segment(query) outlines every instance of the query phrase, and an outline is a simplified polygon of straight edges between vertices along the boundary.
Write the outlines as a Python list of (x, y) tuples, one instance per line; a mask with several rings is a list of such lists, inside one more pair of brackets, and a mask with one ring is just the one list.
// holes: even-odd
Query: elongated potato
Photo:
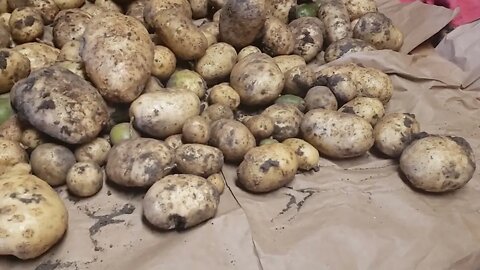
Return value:
[(318, 150), (312, 145), (305, 141), (301, 139), (295, 138), (290, 138), (281, 142), (290, 148), (295, 154), (297, 158), (298, 162), (298, 168), (302, 170), (318, 170), (320, 157)]
[(209, 144), (220, 149), (223, 153), (226, 161), (235, 162), (241, 161), (248, 150), (256, 146), (255, 138), (246, 126), (236, 120), (230, 119), (221, 119), (211, 123), (211, 136)]
[(393, 94), (393, 85), (391, 80), (389, 76), (385, 73), (377, 69), (373, 68), (359, 68), (354, 68), (353, 74), (353, 78), (357, 83), (358, 95), (365, 97), (376, 98), (380, 100), (383, 104), (387, 104), (390, 100)]
[(385, 109), (382, 103), (379, 99), (374, 98), (362, 97), (356, 97), (356, 98), (348, 102), (342, 106), (339, 110), (340, 112), (351, 113), (361, 117), (367, 120), (374, 127), (377, 121), (383, 117), (385, 113)]
[(365, 41), (360, 39), (348, 38), (344, 38), (330, 44), (325, 50), (325, 54), (324, 58), (327, 63), (338, 59), (345, 55), (358, 52), (373, 51), (377, 49)]
[(264, 52), (272, 56), (283, 55), (288, 55), (292, 53), (294, 48), (294, 39), (291, 31), (286, 24), (281, 21), (275, 17), (268, 17), (266, 20), (261, 34), (262, 36), (261, 44)]
[(28, 76), (30, 72), (30, 63), (29, 59), (24, 56), (20, 53), (16, 51), (9, 49), (0, 49), (0, 94), (6, 93), (10, 91), (13, 85), (20, 80)]
[(351, 28), (349, 15), (344, 3), (343, 4), (343, 0), (325, 0), (319, 7), (318, 13), (318, 17), (322, 20), (325, 26), (326, 32), (326, 41), (330, 44), (337, 41), (345, 38), (352, 37), (353, 33)]
[(380, 50), (385, 49), (389, 49), (397, 51), (400, 49), (403, 44), (403, 34), (398, 28), (394, 26), (391, 20), (382, 13), (376, 12), (372, 12), (366, 14), (359, 18), (359, 19), (353, 30), (353, 37), (359, 39), (363, 40), (371, 44), (375, 47)]
[(274, 123), (274, 130), (272, 134), (273, 138), (282, 141), (288, 138), (296, 137), (298, 135), (303, 114), (298, 108), (292, 105), (288, 104), (274, 104), (265, 109), (265, 110), (262, 114), (272, 119)]
[(232, 119), (234, 118), (234, 114), (232, 110), (227, 106), (220, 104), (216, 103), (218, 104), (213, 104), (209, 106), (202, 112), (201, 116), (207, 120), (207, 121), (212, 122), (221, 119)]
[(58, 13), (53, 24), (53, 39), (54, 43), (57, 48), (62, 48), (67, 42), (72, 41), (81, 41), (87, 25), (91, 17), (89, 14), (79, 9), (70, 9), (68, 10), (64, 10)]
[(207, 177), (215, 173), (220, 172), (223, 166), (224, 162), (224, 157), (222, 152), (217, 148), (211, 146), (200, 144), (184, 144), (177, 148), (175, 153), (175, 157), (176, 169), (181, 173), (199, 175), (197, 176)]
[(325, 27), (323, 23), (319, 18), (313, 17), (301, 17), (290, 22), (288, 26), (292, 33), (294, 40), (294, 46), (293, 53), (302, 57), (308, 62), (314, 59), (318, 53), (322, 50), (324, 42), (324, 35)]
[(202, 76), (209, 85), (217, 84), (219, 82), (224, 81), (229, 78), (229, 76), (233, 68), (236, 63), (237, 58), (237, 54), (235, 48), (228, 44), (223, 42), (221, 42), (213, 45), (208, 48), (204, 56), (198, 60), (195, 66), (195, 70)]
[(359, 18), (368, 13), (372, 12), (376, 12), (378, 11), (377, 6), (375, 0), (343, 0), (345, 4), (347, 10), (351, 21), (355, 21), (354, 20)]
[(374, 128), (373, 134), (375, 141), (375, 147), (381, 152), (388, 156), (396, 158), (400, 156), (403, 151), (411, 142), (420, 131), (420, 125), (413, 114), (403, 113), (391, 113), (386, 115), (378, 121)]
[[(137, 98), (141, 93), (150, 76), (153, 64), (154, 50), (154, 46), (145, 27), (137, 20), (131, 17), (115, 12), (106, 12), (101, 16), (93, 17), (89, 22), (84, 33), (84, 47), (82, 51), (82, 56), (88, 76), (104, 98), (110, 102), (125, 103), (130, 102)], [(112, 53), (112, 49), (117, 52), (121, 53)]]

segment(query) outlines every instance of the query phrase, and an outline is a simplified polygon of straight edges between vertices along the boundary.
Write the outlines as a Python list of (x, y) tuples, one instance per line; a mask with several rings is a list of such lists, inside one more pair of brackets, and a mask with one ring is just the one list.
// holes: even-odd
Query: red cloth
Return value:
[[(460, 11), (456, 18), (452, 19), (452, 24), (454, 27), (474, 21), (480, 19), (480, 0), (420, 0), (425, 3), (430, 4), (441, 6), (452, 9), (460, 8)], [(412, 2), (417, 0), (399, 0), (402, 2)]]

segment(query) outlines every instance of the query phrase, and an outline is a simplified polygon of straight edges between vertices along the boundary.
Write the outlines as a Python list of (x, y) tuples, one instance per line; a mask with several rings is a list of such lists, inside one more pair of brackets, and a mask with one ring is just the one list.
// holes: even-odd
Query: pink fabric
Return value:
[[(437, 5), (446, 7), (451, 9), (460, 8), (460, 11), (456, 18), (452, 19), (452, 24), (454, 27), (474, 21), (480, 19), (480, 0), (420, 0), (423, 2), (429, 4)], [(405, 3), (416, 1), (417, 0), (399, 0)]]

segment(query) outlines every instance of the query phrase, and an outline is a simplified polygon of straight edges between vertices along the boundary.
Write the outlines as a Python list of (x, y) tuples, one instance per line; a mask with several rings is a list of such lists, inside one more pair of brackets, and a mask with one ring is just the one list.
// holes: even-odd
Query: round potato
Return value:
[(323, 48), (324, 41), (323, 39), (325, 28), (324, 24), (319, 18), (313, 17), (301, 17), (290, 22), (288, 26), (292, 33), (294, 40), (294, 44), (293, 53), (302, 57), (303, 57), (306, 62), (313, 60), (316, 56)]
[(211, 135), (209, 144), (221, 150), (226, 161), (235, 162), (241, 161), (247, 151), (256, 146), (255, 138), (247, 127), (238, 121), (230, 119), (221, 119), (211, 123)]
[(35, 148), (31, 154), (31, 165), (33, 174), (45, 181), (52, 186), (57, 186), (65, 184), (67, 173), (68, 171), (76, 162), (74, 154), (67, 148), (61, 145), (50, 143), (44, 143)]
[(164, 46), (157, 45), (154, 49), (154, 59), (152, 71), (152, 75), (162, 80), (166, 80), (174, 73), (176, 66), (176, 58), (173, 52), (168, 48)]
[(18, 142), (20, 142), (22, 138), (23, 128), (24, 130), (24, 124), (19, 120), (17, 115), (15, 114), (10, 116), (7, 120), (0, 124), (0, 139), (4, 139), (13, 141)]
[(212, 122), (221, 119), (232, 119), (234, 118), (234, 114), (232, 110), (228, 107), (224, 105), (217, 103), (218, 104), (213, 104), (209, 106), (202, 112), (201, 116), (207, 120), (207, 121)]
[(281, 141), (286, 140), (284, 139), (295, 137), (299, 134), (300, 124), (302, 120), (303, 114), (298, 108), (292, 105), (288, 104), (274, 104), (265, 109), (265, 110), (262, 114), (270, 118), (274, 121), (274, 130), (272, 135), (274, 139)]
[(356, 97), (356, 98), (348, 102), (342, 106), (339, 110), (341, 112), (354, 114), (363, 118), (369, 122), (374, 127), (379, 119), (383, 117), (385, 113), (385, 109), (381, 101), (375, 98), (361, 97)]
[(249, 45), (240, 50), (240, 51), (237, 56), (237, 60), (239, 61), (249, 55), (255, 53), (261, 53), (261, 50), (257, 47), (250, 45)]
[(298, 162), (298, 168), (302, 170), (308, 171), (309, 170), (313, 170), (317, 171), (319, 168), (319, 164), (320, 156), (318, 150), (312, 145), (305, 141), (301, 139), (295, 138), (290, 138), (281, 142), (289, 147), (295, 154), (297, 158)]
[(325, 50), (325, 54), (324, 58), (327, 63), (338, 59), (348, 54), (359, 52), (372, 51), (376, 50), (376, 48), (364, 41), (360, 39), (348, 38), (344, 38), (330, 44)]
[(359, 19), (353, 30), (353, 37), (359, 39), (363, 40), (371, 44), (376, 48), (380, 50), (385, 49), (390, 49), (396, 51), (400, 49), (404, 41), (402, 32), (397, 28), (395, 27), (390, 19), (382, 13), (376, 12), (372, 12), (366, 14), (359, 18)]
[(251, 117), (245, 122), (246, 127), (247, 127), (250, 131), (255, 138), (260, 141), (261, 140), (269, 137), (273, 134), (275, 126), (274, 123), (273, 119), (265, 115), (255, 115)]
[(63, 10), (57, 15), (53, 24), (53, 39), (54, 43), (57, 48), (62, 48), (67, 42), (72, 41), (81, 41), (87, 25), (91, 18), (89, 14), (79, 9), (70, 9), (68, 10)]
[(15, 46), (12, 50), (16, 51), (20, 53), (24, 56), (28, 58), (30, 62), (30, 68), (32, 72), (39, 69), (49, 67), (55, 64), (57, 60), (60, 53), (60, 50), (56, 48), (42, 43), (34, 42), (29, 42), (31, 43), (26, 43)]
[(285, 84), (283, 92), (287, 94), (298, 95), (296, 96), (304, 97), (308, 91), (314, 84), (315, 77), (313, 73), (309, 67), (305, 66), (299, 66), (289, 69), (285, 74)]
[(221, 42), (213, 45), (208, 48), (204, 56), (198, 60), (195, 66), (195, 70), (202, 76), (209, 85), (216, 84), (227, 79), (236, 63), (237, 58), (237, 54), (235, 48), (228, 44), (223, 42)]
[(309, 89), (304, 99), (306, 104), (307, 110), (308, 111), (319, 108), (323, 109), (332, 110), (337, 110), (338, 106), (337, 100), (335, 96), (329, 88), (324, 86), (316, 86)]
[(295, 67), (302, 66), (306, 66), (306, 62), (305, 61), (301, 56), (295, 55), (280, 55), (282, 56), (277, 56), (273, 58), (273, 59), (284, 75), (288, 70), (289, 70)]
[(105, 173), (101, 167), (97, 163), (90, 161), (85, 162), (79, 162), (74, 164), (69, 170), (66, 177), (66, 182), (68, 190), (73, 194), (79, 197), (89, 197), (94, 195), (99, 192), (103, 185), (105, 177)]
[(287, 25), (275, 17), (268, 17), (265, 22), (261, 35), (262, 35), (261, 44), (263, 51), (264, 52), (272, 56), (283, 55), (287, 55), (292, 53), (294, 48), (294, 38), (290, 30)]
[(112, 145), (117, 145), (126, 140), (137, 138), (141, 137), (139, 133), (132, 127), (131, 123), (127, 122), (123, 122), (125, 123), (120, 123), (113, 126), (111, 130), (109, 135)]
[(179, 70), (174, 72), (171, 76), (167, 83), (166, 87), (169, 88), (174, 89), (187, 90), (192, 92), (196, 94), (199, 98), (203, 98), (207, 89), (207, 85), (203, 77), (199, 73), (186, 69), (182, 69), (184, 70)]
[(10, 91), (13, 85), (20, 80), (28, 76), (30, 72), (30, 63), (29, 59), (24, 56), (20, 53), (16, 51), (9, 49), (0, 49), (0, 94), (6, 93)]
[(208, 99), (210, 104), (221, 104), (228, 107), (233, 110), (237, 108), (240, 104), (240, 97), (238, 93), (227, 83), (221, 83), (223, 84), (218, 84), (209, 89), (207, 92), (209, 92)]
[(267, 16), (272, 16), (277, 18), (282, 22), (286, 24), (288, 23), (289, 19), (290, 12), (296, 8), (297, 2), (296, 0), (267, 0), (269, 1), (265, 1), (265, 3), (267, 11)]
[(188, 143), (207, 144), (210, 138), (210, 121), (205, 118), (201, 116), (193, 116), (186, 120), (183, 126), (182, 131), (182, 141)]
[(388, 156), (396, 158), (400, 156), (403, 151), (420, 131), (420, 125), (413, 114), (403, 113), (390, 113), (381, 118), (374, 127), (373, 133), (375, 141), (375, 146), (379, 151)]
[(109, 151), (111, 150), (111, 146), (109, 142), (105, 139), (99, 137), (88, 143), (81, 145), (74, 150), (75, 157), (78, 162), (94, 162), (100, 166), (104, 165), (107, 159)]
[(166, 138), (164, 141), (170, 148), (174, 150), (183, 145), (182, 136), (182, 134), (174, 134), (176, 135), (172, 135)]
[(211, 183), (215, 188), (217, 190), (218, 194), (222, 194), (224, 190), (225, 186), (225, 179), (222, 173), (220, 172), (221, 173), (217, 173), (210, 175), (207, 179), (207, 181)]
[(28, 163), (28, 154), (21, 146), (18, 142), (9, 140), (0, 137), (0, 175), (1, 175), (17, 164), (22, 163)]
[(83, 7), (81, 6), (85, 4), (85, 0), (54, 0), (55, 4), (62, 10), (78, 8)]
[(373, 68), (368, 68), (356, 67), (353, 71), (352, 75), (353, 80), (357, 81), (357, 88), (359, 96), (374, 98), (378, 99), (385, 105), (389, 102), (393, 94), (393, 85), (391, 80), (389, 76), (385, 73), (377, 69)]
[(9, 21), (10, 31), (12, 38), (16, 43), (24, 43), (31, 42), (43, 35), (44, 29), (43, 20), (40, 13), (34, 8), (28, 7), (23, 8), (15, 9), (12, 13)]
[(220, 172), (223, 166), (224, 162), (224, 157), (222, 152), (218, 149), (214, 147), (206, 145), (200, 144), (183, 144), (176, 149), (175, 156), (176, 169), (183, 174), (191, 174), (200, 176), (207, 177), (215, 173)]

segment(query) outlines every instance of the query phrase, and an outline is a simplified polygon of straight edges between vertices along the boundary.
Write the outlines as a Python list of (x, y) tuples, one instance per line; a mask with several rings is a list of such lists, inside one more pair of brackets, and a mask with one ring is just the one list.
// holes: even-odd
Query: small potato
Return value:
[(111, 141), (112, 145), (117, 145), (126, 140), (137, 138), (141, 137), (141, 136), (132, 126), (129, 122), (124, 122), (126, 123), (120, 123), (115, 125), (111, 128), (109, 136)]
[(333, 93), (337, 99), (339, 103), (343, 104), (352, 100), (358, 96), (358, 92), (357, 86), (359, 81), (355, 80), (353, 75), (354, 69), (358, 66), (354, 65), (346, 65), (342, 66), (333, 66), (322, 70), (315, 75), (317, 75), (316, 84), (320, 84), (329, 88)]
[(301, 56), (295, 55), (280, 55), (282, 56), (277, 56), (273, 58), (273, 59), (284, 75), (288, 70), (289, 70), (295, 67), (302, 66), (306, 66), (306, 62), (305, 61)]
[(332, 43), (325, 49), (325, 60), (327, 63), (338, 59), (345, 55), (358, 52), (373, 51), (377, 49), (365, 41), (358, 39), (349, 38), (345, 38)]
[(299, 66), (289, 69), (285, 74), (285, 84), (283, 92), (286, 94), (296, 95), (300, 97), (304, 97), (308, 91), (314, 84), (315, 77), (313, 73), (309, 67), (305, 66)]
[(167, 176), (161, 179), (149, 188), (143, 200), (143, 214), (149, 223), (156, 227), (163, 230), (183, 230), (197, 225), (215, 216), (219, 201), (219, 194), (214, 186), (203, 177), (186, 174), (177, 174)]
[(310, 143), (321, 153), (332, 158), (348, 158), (357, 157), (365, 154), (374, 144), (373, 129), (371, 125), (364, 119), (356, 115), (322, 109), (315, 109), (306, 113), (303, 119), (300, 127), (304, 140)]
[(220, 172), (221, 173), (217, 173), (210, 175), (207, 179), (207, 181), (211, 183), (215, 188), (217, 190), (218, 194), (222, 194), (224, 190), (225, 186), (225, 179), (222, 173)]
[(166, 89), (163, 85), (159, 80), (159, 79), (153, 76), (151, 76), (146, 85), (143, 93), (147, 93), (159, 91), (166, 91)]
[(294, 95), (288, 94), (287, 94), (280, 96), (275, 102), (275, 104), (286, 104), (295, 106), (296, 108), (302, 112), (304, 112), (306, 109), (306, 105), (305, 101), (301, 97)]
[(295, 9), (297, 2), (296, 0), (266, 0), (265, 3), (267, 11), (267, 16), (272, 16), (277, 18), (282, 22), (286, 24), (288, 24), (289, 20), (289, 15), (291, 11)]
[(378, 12), (377, 6), (375, 0), (342, 0), (344, 1), (351, 21), (353, 21), (359, 18), (368, 13), (374, 12)]
[(299, 134), (300, 124), (302, 120), (303, 114), (297, 107), (292, 105), (286, 104), (274, 104), (265, 109), (265, 111), (261, 114), (270, 117), (274, 122), (274, 130), (272, 135), (274, 139), (281, 141), (286, 140), (284, 139), (295, 137)]
[(213, 86), (209, 91), (206, 92), (209, 92), (208, 99), (210, 104), (221, 104), (228, 107), (233, 110), (235, 110), (240, 104), (240, 97), (236, 91), (227, 83), (224, 83)]
[(44, 143), (35, 148), (31, 154), (31, 159), (30, 163), (32, 167), (32, 173), (52, 186), (57, 186), (65, 184), (68, 170), (76, 163), (75, 155), (67, 148), (61, 145), (50, 143)]
[(202, 112), (201, 116), (208, 121), (211, 122), (221, 119), (232, 119), (234, 118), (234, 114), (232, 110), (228, 107), (224, 105), (217, 103), (218, 104), (213, 104), (209, 106)]
[(249, 45), (240, 50), (240, 51), (237, 56), (237, 60), (239, 61), (249, 55), (255, 53), (261, 53), (261, 50), (257, 47), (250, 45)]
[(0, 49), (0, 94), (6, 93), (10, 91), (14, 84), (20, 80), (28, 76), (30, 72), (30, 63), (29, 59), (18, 52), (10, 49)]
[(105, 173), (103, 169), (96, 163), (91, 161), (85, 162), (79, 162), (74, 164), (69, 170), (66, 177), (66, 184), (69, 191), (76, 196), (81, 197), (89, 197), (94, 195), (99, 192), (103, 185), (105, 177)]
[(11, 14), (9, 22), (12, 39), (17, 43), (25, 43), (34, 41), (43, 35), (44, 29), (43, 20), (40, 13), (36, 9), (29, 7), (15, 9)]
[(324, 86), (315, 86), (308, 91), (304, 99), (306, 104), (307, 110), (308, 111), (319, 108), (329, 110), (338, 110), (338, 105), (337, 100), (335, 96), (329, 88)]
[(168, 146), (173, 150), (174, 150), (183, 145), (183, 143), (182, 139), (183, 135), (181, 134), (174, 134), (176, 135), (172, 135), (166, 138), (164, 141), (167, 145)]
[(436, 135), (430, 135), (412, 142), (402, 153), (400, 159), (400, 168), (403, 173), (411, 184), (416, 188), (424, 191), (433, 192), (444, 192), (456, 190), (466, 185), (473, 176), (476, 168), (475, 157), (472, 148), (466, 140), (460, 137)]
[(42, 68), (49, 67), (55, 64), (61, 51), (54, 47), (41, 43), (33, 42), (25, 43), (17, 46), (11, 49), (18, 52), (29, 59), (30, 63), (30, 68), (32, 72)]
[(413, 114), (403, 113), (391, 113), (386, 115), (378, 121), (374, 128), (373, 133), (375, 141), (375, 147), (381, 152), (386, 155), (394, 158), (399, 157), (404, 150), (411, 142), (420, 130), (420, 125)]
[(187, 90), (196, 94), (199, 98), (203, 98), (207, 89), (207, 85), (205, 81), (199, 73), (186, 69), (182, 69), (184, 70), (179, 70), (174, 72), (171, 76), (166, 85), (167, 88), (176, 89)]
[(262, 37), (261, 41), (262, 51), (272, 56), (283, 55), (288, 55), (292, 53), (294, 48), (294, 38), (291, 31), (286, 24), (281, 21), (275, 17), (268, 17), (265, 22), (265, 24), (261, 33)]
[(403, 35), (401, 31), (393, 25), (392, 21), (382, 13), (376, 12), (372, 12), (366, 14), (359, 18), (359, 19), (353, 30), (353, 37), (359, 39), (363, 40), (371, 44), (379, 50), (386, 49), (390, 49), (396, 51), (400, 49), (403, 44)]
[(159, 12), (167, 10), (173, 12), (171, 13), (183, 15), (190, 19), (192, 18), (192, 12), (191, 7), (188, 0), (167, 0), (169, 1), (161, 0), (149, 0), (145, 2), (144, 17), (146, 22), (150, 26), (154, 27), (154, 21), (155, 17), (159, 14)]
[(188, 174), (199, 175), (197, 176), (207, 177), (215, 173), (220, 172), (223, 166), (224, 162), (224, 157), (222, 152), (218, 149), (214, 147), (206, 145), (193, 143), (195, 144), (184, 144), (180, 146), (176, 149), (175, 156), (176, 169), (181, 173)]
[(60, 10), (58, 6), (56, 4), (54, 0), (29, 0), (29, 6), (32, 7), (36, 8), (40, 13), (42, 17), (43, 21), (45, 25), (48, 25), (52, 23), (55, 17)]
[(247, 151), (256, 146), (255, 138), (247, 127), (238, 121), (230, 119), (221, 119), (211, 123), (211, 135), (209, 144), (220, 149), (223, 153), (226, 161), (235, 162), (241, 161)]
[(245, 124), (246, 126), (257, 140), (261, 140), (269, 137), (273, 134), (274, 130), (274, 121), (269, 117), (265, 115), (256, 115), (251, 117), (247, 120)]
[(319, 163), (320, 157), (318, 150), (312, 145), (305, 141), (301, 139), (295, 138), (290, 138), (281, 142), (290, 148), (295, 154), (297, 158), (298, 162), (298, 168), (302, 170), (308, 171), (309, 170), (313, 170), (317, 171), (319, 167)]
[(343, 39), (352, 37), (353, 33), (350, 27), (350, 18), (346, 7), (343, 0), (325, 0), (319, 7), (318, 13), (318, 17), (322, 20), (325, 26), (326, 32), (326, 40), (328, 44), (330, 44)]
[(56, 47), (61, 49), (67, 42), (72, 41), (81, 41), (87, 25), (91, 18), (89, 14), (79, 9), (71, 9), (67, 10), (64, 10), (58, 13), (53, 24), (53, 40)]
[(356, 98), (348, 102), (342, 106), (339, 110), (341, 112), (354, 114), (363, 118), (369, 122), (374, 127), (379, 119), (383, 117), (385, 113), (385, 109), (381, 101), (375, 98), (361, 97), (356, 97)]
[(154, 58), (153, 62), (152, 75), (155, 76), (161, 80), (166, 80), (174, 73), (176, 66), (176, 58), (174, 54), (171, 50), (164, 46), (157, 45), (154, 49)]
[(187, 119), (183, 126), (182, 131), (182, 141), (186, 143), (190, 143), (207, 144), (210, 138), (210, 121), (201, 116), (194, 116), (188, 119)]
[(233, 68), (236, 63), (237, 58), (237, 54), (235, 48), (228, 44), (223, 42), (221, 42), (213, 45), (208, 48), (204, 56), (198, 60), (195, 66), (195, 71), (198, 72), (207, 83), (207, 84), (212, 85), (228, 79), (231, 72)]
[(29, 161), (28, 155), (26, 151), (21, 146), (18, 142), (13, 141), (2, 138), (0, 138), (0, 175), (1, 175), (10, 169), (17, 164), (22, 163), (28, 163)]
[(111, 150), (111, 146), (109, 142), (105, 139), (99, 137), (88, 143), (81, 145), (75, 149), (74, 153), (75, 157), (78, 162), (94, 162), (100, 166), (104, 165), (107, 159), (109, 151)]
[(280, 188), (291, 182), (293, 180), (298, 169), (298, 161), (294, 151), (284, 144), (278, 143), (273, 143), (260, 146), (253, 148), (247, 152), (244, 159), (240, 164), (237, 170), (238, 181), (248, 191), (256, 193), (263, 193), (272, 191)]
[(20, 141), (22, 145), (24, 148), (29, 150), (29, 151), (33, 150), (40, 145), (48, 142), (48, 137), (37, 130), (33, 128), (28, 128), (23, 131), (22, 136)]
[(85, 0), (54, 0), (55, 4), (62, 10), (78, 8), (82, 7), (83, 4), (84, 6)]
[(71, 40), (73, 41), (69, 41), (62, 46), (60, 53), (58, 56), (58, 61), (66, 61), (79, 62), (83, 62), (82, 57), (81, 59), (80, 51), (83, 43), (77, 40)]
[(319, 52), (322, 51), (324, 42), (323, 35), (325, 28), (324, 24), (319, 18), (313, 17), (301, 17), (290, 22), (288, 26), (292, 33), (294, 40), (294, 45), (293, 54), (303, 57), (306, 62), (309, 62), (314, 59)]
[(7, 120), (0, 124), (0, 139), (4, 139), (13, 141), (18, 142), (22, 141), (21, 140), (24, 127), (24, 124), (19, 120), (17, 115), (15, 114), (10, 116)]

